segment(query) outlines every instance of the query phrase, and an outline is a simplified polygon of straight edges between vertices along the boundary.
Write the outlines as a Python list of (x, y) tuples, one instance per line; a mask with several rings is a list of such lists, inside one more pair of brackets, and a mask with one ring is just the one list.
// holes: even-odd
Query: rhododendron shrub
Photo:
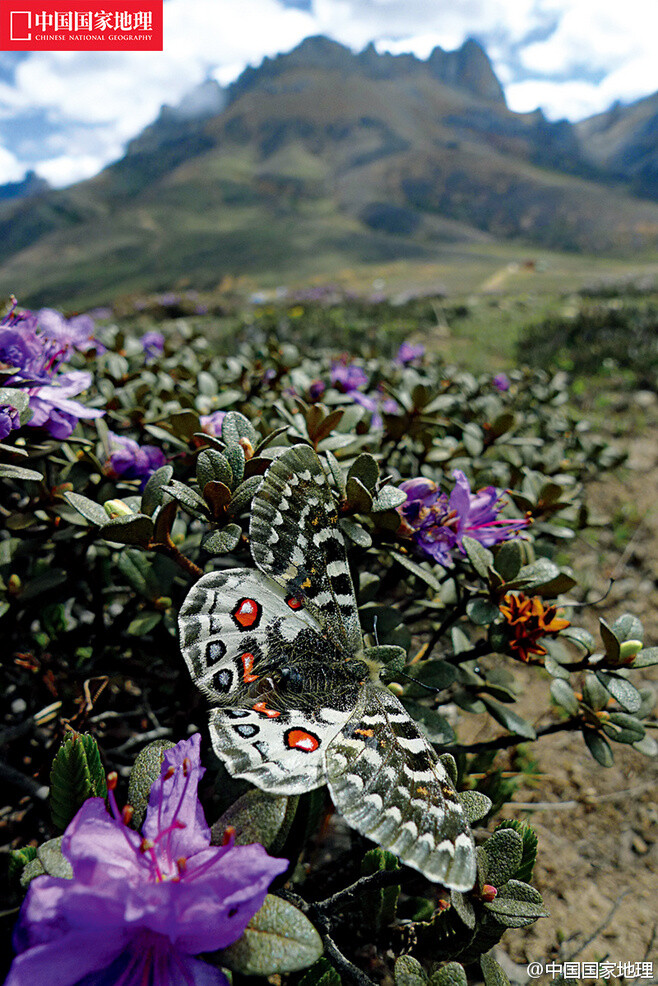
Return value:
[[(491, 951), (509, 927), (527, 927), (546, 913), (531, 876), (537, 841), (528, 825), (493, 818), (519, 781), (496, 758), (524, 742), (541, 754), (543, 736), (563, 729), (580, 737), (596, 763), (608, 766), (621, 745), (653, 755), (652, 700), (641, 673), (658, 659), (635, 615), (601, 620), (598, 637), (581, 626), (577, 579), (568, 562), (573, 537), (586, 526), (585, 483), (620, 461), (613, 448), (579, 420), (565, 376), (515, 369), (478, 375), (445, 364), (417, 335), (359, 339), (382, 305), (358, 309), (359, 324), (349, 322), (347, 310), (277, 315), (273, 309), (167, 319), (163, 297), (117, 323), (11, 308), (0, 327), (0, 466), (4, 526), (0, 534), (0, 614), (5, 643), (7, 765), (13, 799), (3, 817), (14, 855), (6, 912), (21, 907), (10, 983), (215, 983), (278, 976), (284, 984), (303, 971), (305, 985), (371, 981), (367, 956), (379, 952), (382, 977), (404, 986), (430, 978), (433, 986), (482, 975), (487, 983), (506, 982)], [(368, 659), (350, 668), (376, 677), (400, 699), (414, 726), (435, 748), (470, 826), (479, 826), (478, 875), (473, 888), (450, 894), (344, 826), (325, 790), (275, 797), (229, 774), (210, 750), (206, 701), (193, 685), (180, 653), (176, 617), (193, 584), (210, 571), (255, 569), (250, 547), (252, 504), (274, 459), (299, 443), (313, 448), (327, 479), (356, 592)], [(311, 703), (316, 685), (288, 665), (298, 652), (270, 654), (272, 666), (260, 682), (250, 678), (253, 638), (237, 671), (264, 715), (276, 720), (283, 680)], [(520, 693), (533, 674), (546, 699), (529, 722), (521, 713)], [(488, 716), (487, 738), (475, 746), (466, 740), (470, 715)], [(368, 758), (382, 757), (375, 725), (364, 727)], [(322, 320), (345, 325), (345, 337), (333, 345)], [(304, 570), (288, 602), (300, 606)], [(401, 325), (410, 313), (395, 309)]]

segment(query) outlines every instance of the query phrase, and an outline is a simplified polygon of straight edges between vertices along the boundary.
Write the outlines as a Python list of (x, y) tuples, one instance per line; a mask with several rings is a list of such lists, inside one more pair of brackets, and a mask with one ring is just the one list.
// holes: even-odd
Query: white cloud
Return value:
[(13, 153), (0, 145), (0, 184), (20, 180), (24, 175), (25, 169)]

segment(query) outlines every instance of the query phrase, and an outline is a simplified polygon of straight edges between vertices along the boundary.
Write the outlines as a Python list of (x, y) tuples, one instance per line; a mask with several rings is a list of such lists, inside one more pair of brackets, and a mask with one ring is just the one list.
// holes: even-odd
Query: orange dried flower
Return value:
[(569, 620), (557, 616), (557, 606), (546, 607), (539, 596), (527, 597), (520, 593), (506, 595), (499, 608), (512, 632), (509, 646), (522, 660), (528, 661), (531, 655), (545, 655), (547, 650), (537, 641), (542, 637), (556, 635), (570, 624)]

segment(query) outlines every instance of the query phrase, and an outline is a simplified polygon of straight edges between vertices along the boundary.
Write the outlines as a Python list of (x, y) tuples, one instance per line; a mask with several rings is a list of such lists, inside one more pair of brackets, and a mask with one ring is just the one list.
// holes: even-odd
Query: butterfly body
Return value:
[(334, 803), (348, 823), (432, 879), (459, 889), (470, 889), (476, 876), (473, 839), (450, 779), (434, 751), (396, 697), (379, 680), (379, 667), (364, 650), (354, 593), (334, 500), (317, 456), (307, 445), (292, 446), (273, 462), (254, 500), (250, 530), (252, 554), (260, 570), (236, 569), (206, 574), (191, 590), (180, 613), (181, 646), (192, 677), (211, 702), (210, 731), (215, 750), (233, 776), (245, 778), (268, 792), (284, 795), (299, 794), (327, 783)]

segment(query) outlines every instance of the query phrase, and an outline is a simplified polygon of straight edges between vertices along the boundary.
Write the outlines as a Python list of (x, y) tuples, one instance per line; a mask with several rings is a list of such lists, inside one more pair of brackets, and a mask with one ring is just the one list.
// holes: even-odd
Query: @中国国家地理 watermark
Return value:
[(615, 978), (647, 980), (652, 981), (654, 977), (654, 963), (649, 961), (586, 961), (544, 962), (535, 961), (527, 964), (527, 972), (530, 979), (538, 979), (545, 976), (555, 979), (560, 976), (566, 979), (587, 980), (610, 979)]

